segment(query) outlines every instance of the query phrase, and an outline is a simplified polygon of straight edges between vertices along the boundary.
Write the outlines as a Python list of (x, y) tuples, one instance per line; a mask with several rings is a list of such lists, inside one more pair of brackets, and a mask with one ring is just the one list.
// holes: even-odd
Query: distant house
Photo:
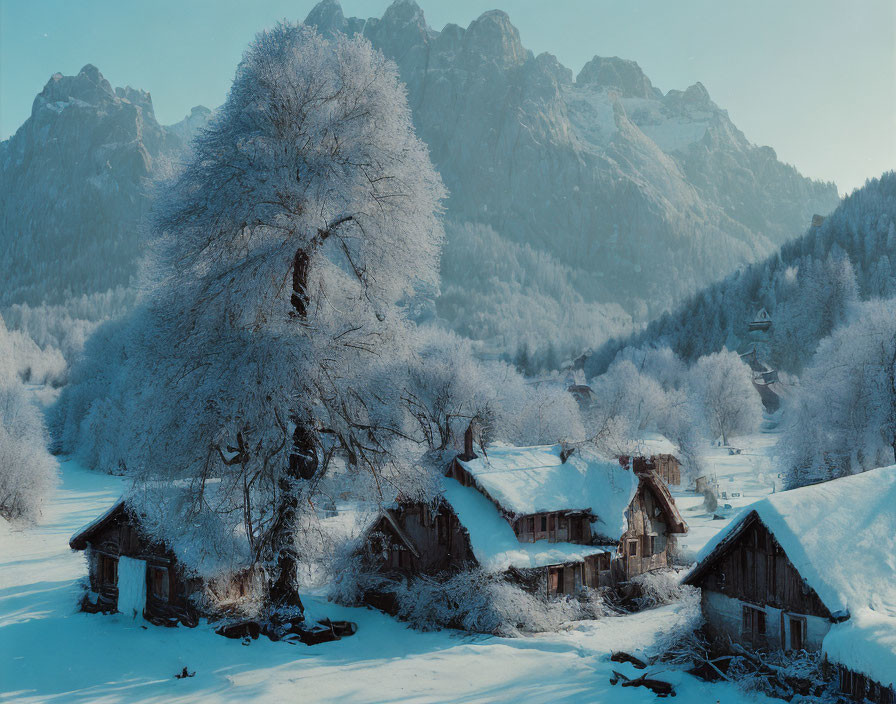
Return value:
[(237, 600), (248, 593), (254, 577), (250, 572), (243, 571), (211, 583), (191, 575), (167, 546), (148, 540), (141, 529), (140, 518), (122, 497), (103, 514), (75, 534), (70, 540), (71, 549), (86, 552), (90, 591), (82, 605), (85, 610), (96, 612), (120, 612), (130, 616), (143, 617), (156, 623), (171, 625), (179, 622), (191, 626), (196, 624), (200, 607), (195, 598), (208, 589), (212, 589), (217, 601)]
[(543, 590), (548, 595), (573, 594), (585, 587), (608, 587), (647, 571), (669, 566), (675, 534), (688, 531), (667, 488), (654, 472), (641, 473), (581, 449), (571, 450), (560, 445), (529, 447), (497, 446), (478, 457), (473, 453), (471, 440), (464, 454), (452, 460), (442, 481), (442, 496), (432, 507), (410, 502), (383, 513), (366, 534), (363, 548), (383, 571), (403, 575), (448, 572), (475, 565), (492, 572), (509, 573), (534, 590)]
[(637, 441), (635, 451), (631, 454), (618, 456), (620, 461), (623, 465), (631, 464), (636, 473), (654, 472), (668, 486), (681, 486), (681, 463), (676, 455), (678, 451), (671, 441), (657, 433), (644, 433)]
[(748, 323), (748, 329), (750, 332), (759, 331), (765, 331), (769, 330), (772, 324), (772, 319), (767, 310), (763, 306), (757, 313), (752, 321)]
[(756, 649), (821, 650), (839, 672), (841, 689), (853, 697), (886, 704), (896, 703), (896, 467), (889, 467), (773, 495), (749, 507), (706, 546), (684, 582), (702, 588), (702, 607), (707, 624), (717, 633)]

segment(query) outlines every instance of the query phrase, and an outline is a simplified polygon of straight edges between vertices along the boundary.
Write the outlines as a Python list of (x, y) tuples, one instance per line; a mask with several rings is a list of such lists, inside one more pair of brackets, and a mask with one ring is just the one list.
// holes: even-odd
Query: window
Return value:
[(527, 519), (527, 528), (528, 532), (533, 533), (534, 533), (535, 529), (535, 521), (534, 517), (531, 517)]
[(99, 565), (100, 569), (99, 572), (100, 582), (105, 585), (114, 587), (117, 583), (117, 572), (118, 560), (114, 557), (106, 555), (101, 555)]
[(766, 615), (764, 611), (750, 606), (742, 606), (742, 635), (747, 639), (754, 641), (765, 637), (766, 633)]
[(599, 571), (608, 571), (610, 568), (610, 553), (600, 553), (597, 558), (597, 565)]
[(546, 532), (548, 527), (547, 524), (547, 516), (543, 515), (540, 518), (540, 528), (541, 532)]
[(149, 571), (150, 583), (150, 593), (155, 598), (164, 601), (168, 601), (169, 597), (169, 573), (166, 567), (151, 566)]
[(658, 552), (656, 548), (657, 536), (649, 536), (649, 544), (648, 546), (650, 555), (654, 555)]
[(559, 525), (559, 529), (566, 529), (567, 527), (567, 518), (564, 516), (559, 516), (558, 519)]
[(554, 531), (555, 529), (555, 517), (552, 513), (548, 518), (548, 530), (550, 531)]
[(628, 548), (627, 552), (630, 557), (636, 557), (638, 554), (638, 540), (634, 539), (628, 541)]

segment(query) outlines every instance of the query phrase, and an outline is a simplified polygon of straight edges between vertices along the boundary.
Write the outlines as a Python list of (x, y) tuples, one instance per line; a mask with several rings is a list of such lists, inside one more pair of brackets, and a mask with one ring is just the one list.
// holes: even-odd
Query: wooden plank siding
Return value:
[(622, 563), (620, 566), (626, 580), (646, 572), (667, 567), (671, 562), (671, 553), (674, 546), (674, 538), (668, 531), (668, 526), (656, 496), (649, 488), (642, 484), (639, 488), (629, 507), (628, 529), (623, 535), (619, 543)]
[(788, 612), (830, 618), (831, 614), (821, 601), (815, 591), (808, 586), (794, 567), (774, 537), (754, 514), (745, 524), (737, 536), (729, 541), (703, 572), (688, 581), (705, 590), (715, 591), (730, 597), (754, 604), (771, 606)]

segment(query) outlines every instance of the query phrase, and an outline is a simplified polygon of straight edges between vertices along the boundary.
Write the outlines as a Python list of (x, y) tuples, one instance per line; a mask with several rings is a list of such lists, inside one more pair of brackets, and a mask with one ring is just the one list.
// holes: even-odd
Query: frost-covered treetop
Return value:
[[(394, 64), (359, 37), (326, 40), (309, 27), (283, 24), (259, 34), (239, 66), (225, 105), (194, 143), (195, 156), (169, 195), (158, 224), (161, 231), (176, 233), (177, 244), (173, 248), (185, 276), (207, 276), (209, 267), (221, 268), (221, 286), (235, 287), (244, 279), (283, 282), (284, 262), (290, 263), (298, 246), (313, 252), (324, 246), (325, 255), (363, 283), (365, 294), (389, 304), (412, 289), (416, 281), (436, 285), (441, 229), (437, 216), (444, 191), (422, 142), (415, 136), (403, 86), (398, 81)], [(290, 304), (288, 285), (269, 287), (284, 309)], [(216, 255), (213, 261), (208, 255), (212, 243)]]

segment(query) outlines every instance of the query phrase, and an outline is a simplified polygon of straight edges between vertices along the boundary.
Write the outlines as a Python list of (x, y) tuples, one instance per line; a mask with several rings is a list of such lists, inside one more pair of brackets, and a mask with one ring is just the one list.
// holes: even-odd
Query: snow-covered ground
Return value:
[[(40, 527), (17, 531), (0, 521), (0, 702), (156, 702), (285, 701), (418, 702), (441, 701), (486, 702), (506, 701), (653, 702), (656, 696), (643, 689), (609, 685), (612, 669), (630, 676), (641, 674), (629, 665), (609, 662), (611, 650), (647, 653), (672, 631), (695, 617), (695, 603), (677, 604), (633, 615), (578, 623), (564, 632), (518, 638), (499, 638), (445, 631), (422, 634), (376, 611), (339, 607), (314, 597), (308, 599), (309, 614), (356, 621), (359, 633), (342, 641), (310, 647), (271, 642), (262, 638), (247, 645), (217, 636), (205, 622), (195, 629), (157, 627), (119, 615), (105, 616), (77, 612), (76, 605), (86, 567), (83, 556), (68, 549), (69, 536), (116, 500), (121, 488), (120, 479), (90, 472), (71, 462), (62, 462), (62, 483), (51, 499)], [(707, 684), (676, 669), (650, 669), (677, 686), (678, 702), (725, 702), (731, 704), (770, 700), (747, 695), (728, 684)], [(196, 673), (192, 678), (174, 679), (184, 666)]]
[(718, 508), (712, 513), (705, 511), (703, 495), (686, 491), (686, 486), (672, 492), (680, 512), (689, 527), (689, 532), (679, 540), (678, 547), (683, 558), (693, 560), (707, 542), (729, 523), (741, 508), (757, 501), (776, 491), (783, 491), (783, 479), (774, 457), (778, 437), (777, 418), (767, 417), (762, 431), (757, 434), (731, 439), (731, 447), (740, 450), (740, 454), (731, 454), (729, 448), (714, 446), (706, 448), (702, 455), (703, 464), (708, 478), (716, 482), (718, 489)]

